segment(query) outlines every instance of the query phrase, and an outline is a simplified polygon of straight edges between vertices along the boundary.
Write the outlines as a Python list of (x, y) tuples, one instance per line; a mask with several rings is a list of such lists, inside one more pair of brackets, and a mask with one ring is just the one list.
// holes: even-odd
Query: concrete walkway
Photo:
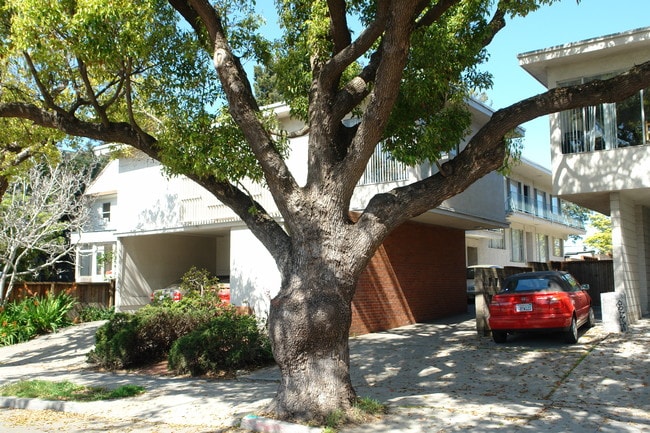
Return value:
[[(465, 315), (436, 323), (414, 325), (351, 339), (351, 369), (353, 383), (360, 396), (374, 398), (389, 405), (389, 413), (379, 422), (343, 428), (343, 433), (446, 432), (488, 432), (505, 428), (509, 431), (580, 432), (650, 432), (650, 318), (642, 319), (625, 334), (606, 334), (600, 326), (584, 331), (577, 345), (565, 345), (559, 336), (547, 335), (518, 336), (501, 345), (477, 336), (471, 316)], [(163, 433), (234, 432), (245, 415), (261, 410), (273, 398), (279, 378), (277, 368), (269, 368), (232, 380), (213, 380), (96, 372), (84, 360), (94, 341), (94, 333), (101, 322), (80, 325), (22, 344), (0, 348), (0, 384), (26, 379), (69, 380), (79, 384), (115, 387), (126, 383), (143, 385), (148, 392), (135, 398), (91, 403), (55, 402), (0, 397), (1, 407), (28, 409), (33, 411), (0, 410), (0, 431), (10, 433), (122, 431), (126, 428), (133, 433)], [(61, 411), (58, 418), (43, 409)]]

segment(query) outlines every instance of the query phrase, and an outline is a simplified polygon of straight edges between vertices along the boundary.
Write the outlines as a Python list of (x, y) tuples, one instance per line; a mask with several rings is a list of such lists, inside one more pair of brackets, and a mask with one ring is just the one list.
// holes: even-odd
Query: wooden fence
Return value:
[(81, 305), (86, 306), (92, 306), (109, 308), (114, 306), (115, 298), (115, 287), (113, 282), (92, 283), (58, 282), (26, 282), (19, 285), (15, 285), (9, 296), (8, 301), (20, 300), (27, 297), (36, 296), (44, 296), (48, 293), (57, 294), (65, 292), (76, 298)]
[(597, 306), (601, 306), (600, 293), (615, 292), (613, 265), (613, 260), (586, 260), (584, 261), (569, 261), (561, 262), (559, 269), (564, 270), (570, 273), (582, 284), (589, 284), (590, 288), (589, 293), (592, 298), (593, 304)]

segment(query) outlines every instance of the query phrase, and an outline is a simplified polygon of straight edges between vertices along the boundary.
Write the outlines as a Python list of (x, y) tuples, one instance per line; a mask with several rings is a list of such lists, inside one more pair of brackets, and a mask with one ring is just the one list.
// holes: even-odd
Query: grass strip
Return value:
[(68, 401), (87, 402), (105, 400), (109, 400), (132, 397), (139, 395), (146, 391), (143, 387), (135, 385), (123, 385), (114, 389), (110, 389), (103, 387), (93, 387), (78, 385), (68, 381), (57, 382), (41, 380), (25, 380), (1, 386), (0, 389), (0, 395), (5, 396), (13, 396), (23, 398), (37, 398), (45, 400)]

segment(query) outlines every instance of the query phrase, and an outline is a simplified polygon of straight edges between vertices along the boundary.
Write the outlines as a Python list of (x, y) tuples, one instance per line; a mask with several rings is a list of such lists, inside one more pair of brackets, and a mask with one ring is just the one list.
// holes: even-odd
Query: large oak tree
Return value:
[[(281, 34), (278, 45), (260, 35), (253, 7), (248, 1), (170, 0), (2, 0), (0, 117), (19, 119), (73, 136), (131, 145), (165, 164), (171, 172), (189, 176), (234, 210), (274, 257), (282, 277), (280, 292), (271, 302), (269, 330), (282, 380), (270, 409), (281, 417), (320, 418), (332, 411), (347, 408), (356, 397), (349, 375), (348, 332), (351, 319), (351, 302), (359, 276), (378, 246), (394, 228), (466, 189), (475, 180), (504, 165), (510, 151), (508, 136), (518, 125), (545, 114), (596, 103), (620, 101), (650, 84), (650, 62), (640, 65), (614, 79), (547, 91), (496, 112), (458, 156), (442, 165), (438, 173), (420, 181), (373, 197), (359, 215), (352, 219), (349, 210), (353, 190), (379, 142), (397, 158), (410, 164), (438, 160), (442, 152), (455, 147), (468, 130), (470, 118), (465, 107), (466, 97), (490, 86), (490, 76), (478, 69), (495, 34), (505, 27), (508, 18), (521, 17), (554, 0), (276, 0)], [(276, 76), (277, 90), (309, 130), (306, 184), (299, 184), (286, 165), (286, 135), (259, 109), (243, 62), (258, 62)], [(280, 224), (236, 185), (243, 176), (266, 183), (283, 218)], [(351, 113), (360, 120), (354, 126), (341, 121)]]

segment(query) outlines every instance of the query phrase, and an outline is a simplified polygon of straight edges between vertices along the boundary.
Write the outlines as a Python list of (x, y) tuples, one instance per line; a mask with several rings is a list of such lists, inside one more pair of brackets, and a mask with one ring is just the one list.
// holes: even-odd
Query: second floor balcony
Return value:
[(506, 203), (506, 210), (507, 214), (520, 213), (526, 214), (538, 218), (542, 219), (551, 223), (560, 224), (577, 229), (584, 230), (584, 223), (580, 220), (565, 214), (559, 209), (552, 208), (546, 204), (536, 201), (530, 197), (517, 194), (509, 196)]

